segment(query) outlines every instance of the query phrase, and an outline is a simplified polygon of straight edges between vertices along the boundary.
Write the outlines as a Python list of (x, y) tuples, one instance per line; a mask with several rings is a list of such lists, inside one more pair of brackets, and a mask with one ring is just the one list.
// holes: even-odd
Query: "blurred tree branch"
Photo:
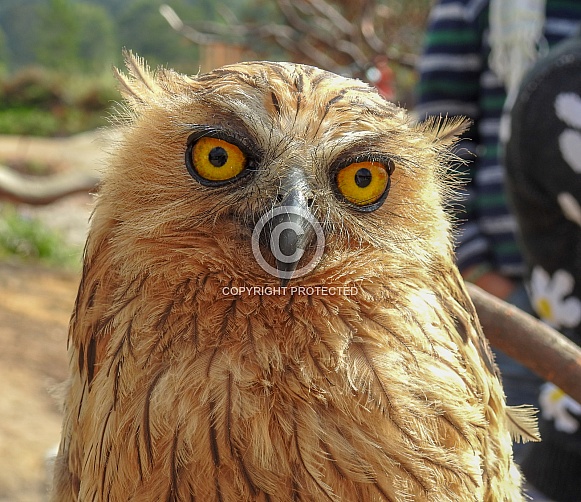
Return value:
[(84, 172), (72, 172), (56, 175), (39, 177), (22, 175), (5, 166), (0, 165), (0, 200), (16, 203), (23, 203), (33, 205), (45, 205), (72, 194), (89, 192), (97, 187), (99, 180), (97, 176)]
[(401, 1), (391, 1), (389, 6), (379, 0), (274, 0), (280, 22), (249, 23), (240, 21), (230, 12), (222, 13), (228, 24), (200, 22), (185, 23), (168, 4), (160, 6), (160, 13), (174, 30), (195, 44), (206, 45), (219, 42), (241, 46), (250, 50), (256, 49), (259, 41), (262, 46), (273, 46), (283, 49), (293, 61), (314, 65), (344, 75), (365, 79), (366, 71), (381, 57), (393, 64), (414, 68), (429, 5), (429, 0)]
[[(101, 176), (99, 171), (107, 154), (103, 149), (101, 131), (78, 134), (64, 138), (45, 138), (8, 135), (0, 135), (0, 200), (33, 205), (41, 205), (48, 204), (68, 195), (96, 190)], [(22, 163), (32, 163), (60, 166), (62, 171), (54, 174), (38, 176), (25, 175), (11, 168), (1, 164), (2, 161), (8, 163), (6, 159), (12, 159)], [(115, 134), (112, 130), (109, 134), (110, 140), (114, 140)]]
[(467, 288), (476, 308), (484, 332), (491, 344), (533, 371), (546, 380), (552, 382), (577, 401), (581, 403), (581, 348), (557, 331), (515, 307), (487, 293), (473, 284), (466, 283)]

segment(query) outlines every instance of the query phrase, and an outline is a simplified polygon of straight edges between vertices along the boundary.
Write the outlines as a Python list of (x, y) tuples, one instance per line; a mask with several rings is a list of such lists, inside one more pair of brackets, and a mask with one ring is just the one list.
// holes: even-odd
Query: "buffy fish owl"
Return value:
[(162, 68), (152, 73), (139, 58), (127, 54), (127, 71), (117, 73), (125, 103), (119, 107), (113, 144), (92, 219), (85, 251), (83, 271), (69, 332), (70, 376), (64, 387), (64, 421), (53, 486), (53, 501), (345, 501), (514, 502), (522, 500), (521, 478), (511, 454), (513, 436), (535, 437), (535, 424), (527, 410), (507, 408), (497, 369), (452, 256), (450, 220), (442, 206), (451, 189), (445, 166), (455, 159), (449, 149), (465, 126), (462, 122), (414, 124), (406, 111), (385, 100), (367, 84), (299, 64), (264, 62), (239, 63), (192, 77)]

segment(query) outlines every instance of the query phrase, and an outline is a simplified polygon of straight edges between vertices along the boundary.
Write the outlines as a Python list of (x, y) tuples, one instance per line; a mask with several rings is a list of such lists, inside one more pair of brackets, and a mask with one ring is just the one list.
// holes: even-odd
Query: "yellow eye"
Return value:
[(362, 208), (376, 203), (381, 200), (389, 187), (389, 177), (394, 166), (391, 163), (387, 168), (383, 163), (372, 161), (352, 163), (338, 171), (336, 178), (336, 183), (339, 191), (345, 199), (353, 204)]
[(191, 147), (191, 159), (186, 159), (186, 163), (190, 160), (194, 171), (201, 180), (212, 182), (221, 182), (230, 180), (236, 177), (243, 172), (247, 165), (247, 159), (245, 155), (238, 146), (223, 140), (217, 138), (205, 136), (198, 139)]

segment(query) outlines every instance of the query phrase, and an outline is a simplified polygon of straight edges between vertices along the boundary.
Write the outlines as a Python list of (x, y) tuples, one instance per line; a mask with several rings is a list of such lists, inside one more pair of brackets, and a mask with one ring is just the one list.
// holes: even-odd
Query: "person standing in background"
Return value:
[[(415, 113), (419, 121), (431, 116), (467, 116), (474, 122), (460, 142), (457, 153), (468, 162), (455, 166), (464, 185), (461, 200), (448, 201), (458, 215), (456, 254), (459, 268), (465, 280), (473, 283), (490, 293), (528, 312), (532, 311), (524, 285), (525, 266), (516, 239), (516, 221), (509, 209), (504, 188), (504, 169), (500, 160), (500, 138), (503, 109), (509, 109), (523, 75), (538, 57), (558, 42), (575, 34), (581, 22), (581, 0), (437, 0), (431, 10), (423, 52), (419, 64), (419, 80)], [(530, 371), (496, 350), (497, 362), (502, 373), (508, 404), (513, 405), (528, 403), (538, 407), (538, 392), (541, 380)], [(515, 456), (518, 462), (526, 450), (515, 444)]]
[[(507, 193), (518, 222), (519, 237), (527, 267), (527, 283), (534, 310), (542, 321), (557, 329), (577, 345), (581, 343), (581, 32), (574, 37), (559, 43), (526, 74), (510, 112), (510, 129), (503, 148)], [(541, 386), (539, 427), (543, 441), (531, 445), (521, 463), (521, 468), (529, 483), (557, 502), (581, 501), (581, 405), (550, 382)]]

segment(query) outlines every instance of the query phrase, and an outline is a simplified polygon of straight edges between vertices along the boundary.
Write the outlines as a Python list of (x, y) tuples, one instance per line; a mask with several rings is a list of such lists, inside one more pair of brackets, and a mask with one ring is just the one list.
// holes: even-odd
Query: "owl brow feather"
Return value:
[(274, 132), (274, 125), (272, 125), (269, 132), (269, 154), (271, 155), (268, 159), (262, 158), (263, 163), (272, 163), (279, 160), (280, 157), (286, 152), (291, 141), (290, 138), (286, 138), (281, 136), (276, 144), (271, 144), (272, 139)]
[(295, 126), (298, 118), (299, 112), (301, 106), (302, 100), (302, 94), (297, 94), (296, 103), (296, 107), (295, 114), (293, 122), (293, 127)]
[[(282, 82), (288, 86), (292, 86), (292, 81), (290, 80), (288, 75), (284, 68), (280, 65), (275, 63), (270, 63), (266, 65), (272, 73), (279, 77)], [(265, 70), (261, 69), (260, 74), (262, 77), (264, 82), (269, 82), (271, 79)]]
[(270, 96), (271, 94), (271, 99), (274, 107), (278, 115), (280, 116), (281, 112), (281, 107), (278, 98), (274, 92), (275, 91), (271, 91)]
[(296, 90), (296, 107), (293, 125), (293, 128), (296, 124), (300, 109), (301, 109), (303, 93), (304, 84), (303, 75), (302, 73), (297, 73), (293, 81), (293, 84)]
[(302, 94), (304, 89), (304, 77), (302, 72), (298, 72), (295, 77), (294, 81), (294, 85), (296, 89), (299, 94)]
[(339, 94), (330, 99), (326, 104), (318, 125), (313, 135), (313, 136), (317, 136), (324, 120), (328, 114), (333, 104), (337, 102), (343, 98), (347, 90), (342, 90)]
[(258, 87), (254, 79), (251, 79), (247, 73), (240, 71), (233, 71), (230, 69), (224, 69), (220, 68), (199, 76), (196, 78), (196, 82), (204, 84), (205, 83), (213, 83), (217, 85), (213, 88), (201, 89), (201, 92), (211, 94), (215, 91), (225, 86), (235, 83), (246, 85), (256, 88)]
[(324, 72), (321, 72), (316, 76), (310, 80), (310, 87), (312, 91), (316, 90), (319, 85), (324, 81), (330, 78), (330, 74), (327, 72), (322, 71)]

